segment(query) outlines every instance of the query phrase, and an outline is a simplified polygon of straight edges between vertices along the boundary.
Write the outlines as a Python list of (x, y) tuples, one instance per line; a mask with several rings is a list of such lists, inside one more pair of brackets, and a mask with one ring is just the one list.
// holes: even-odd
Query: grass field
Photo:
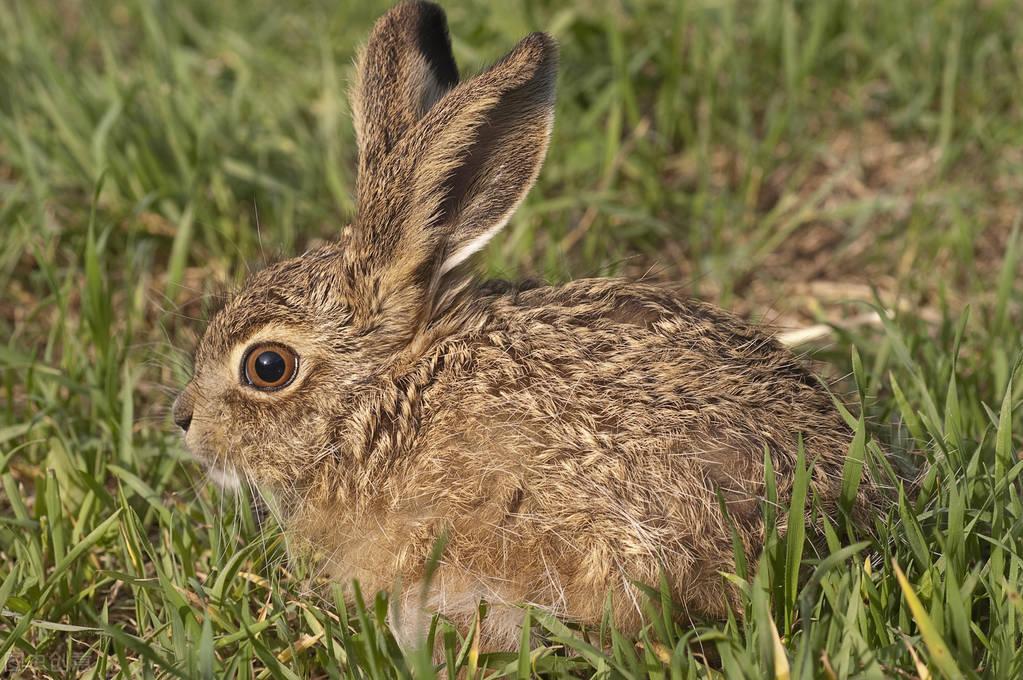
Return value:
[[(1017, 0), (710, 0), (447, 2), (456, 55), (467, 73), (497, 58), (527, 31), (548, 29), (563, 45), (557, 124), (541, 182), (479, 264), (489, 275), (566, 278), (613, 272), (685, 282), (692, 294), (773, 325), (818, 364), (902, 472), (919, 480), (869, 532), (844, 520), (829, 525), (822, 555), (795, 530), (769, 547), (758, 570), (736, 574), (747, 594), (745, 616), (692, 628), (674, 624), (659, 597), (650, 598), (651, 625), (639, 641), (597, 631), (586, 644), (559, 623), (531, 616), (533, 638), (517, 653), (487, 656), (439, 622), (448, 663), (435, 668), (424, 654), (403, 658), (385, 625), (386, 596), (346, 604), (302, 563), (287, 561), (282, 537), (242, 496), (220, 495), (186, 456), (169, 417), (170, 400), (189, 375), (189, 353), (216, 298), (240, 283), (249, 269), (332, 237), (352, 212), (354, 149), (345, 93), (355, 47), (388, 3), (99, 0), (0, 3), (0, 668), (15, 677), (452, 677), (456, 674), (685, 678), (1023, 678), (1023, 340), (1023, 242), (1023, 26)], [(797, 527), (814, 506), (811, 498), (785, 511)]]

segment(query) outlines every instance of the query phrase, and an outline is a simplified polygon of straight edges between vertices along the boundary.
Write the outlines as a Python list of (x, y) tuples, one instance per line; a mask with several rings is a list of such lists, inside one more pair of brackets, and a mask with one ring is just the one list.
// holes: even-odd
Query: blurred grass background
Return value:
[[(529, 30), (548, 30), (563, 46), (556, 127), (545, 170), (526, 204), (480, 259), (488, 275), (550, 279), (621, 273), (683, 283), (689, 293), (773, 325), (828, 366), (872, 432), (923, 478), (918, 496), (904, 500), (867, 549), (853, 527), (835, 527), (833, 563), (782, 541), (760, 576), (768, 593), (793, 569), (827, 567), (808, 590), (763, 599), (750, 573), (747, 618), (690, 630), (662, 624), (641, 641), (587, 649), (552, 622), (537, 623), (548, 641), (531, 652), (480, 660), (444, 626), (450, 660), (442, 675), (482, 664), (522, 678), (534, 673), (665, 677), (870, 677), (1020, 677), (1023, 548), (1020, 494), (1020, 326), (1023, 301), (1018, 235), (1023, 195), (1023, 26), (1017, 0), (763, 0), (661, 0), (486, 3), (446, 2), (457, 61), (467, 76), (499, 57)], [(431, 674), (427, 659), (403, 660), (383, 626), (384, 600), (348, 608), (285, 557), (281, 538), (255, 518), (246, 498), (220, 497), (183, 453), (167, 413), (175, 391), (188, 378), (188, 355), (214, 300), (240, 283), (249, 269), (332, 238), (351, 216), (355, 148), (345, 94), (355, 50), (388, 2), (13, 1), (0, 4), (0, 667), (29, 676), (400, 677)], [(907, 576), (900, 588), (892, 558)]]

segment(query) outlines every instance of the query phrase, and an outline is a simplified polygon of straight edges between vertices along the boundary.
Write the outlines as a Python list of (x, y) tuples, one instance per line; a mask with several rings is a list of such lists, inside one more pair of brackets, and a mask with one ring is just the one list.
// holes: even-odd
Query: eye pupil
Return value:
[(284, 359), (279, 353), (272, 351), (264, 351), (257, 356), (254, 363), (255, 372), (259, 378), (267, 383), (276, 383), (283, 377), (287, 369), (286, 363)]

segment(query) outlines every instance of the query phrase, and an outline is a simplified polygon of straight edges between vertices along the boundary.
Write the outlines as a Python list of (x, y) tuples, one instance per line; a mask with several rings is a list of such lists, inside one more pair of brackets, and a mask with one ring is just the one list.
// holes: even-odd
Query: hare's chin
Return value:
[(236, 470), (231, 466), (210, 466), (207, 472), (209, 479), (222, 489), (229, 490), (238, 490), (241, 486), (241, 480)]

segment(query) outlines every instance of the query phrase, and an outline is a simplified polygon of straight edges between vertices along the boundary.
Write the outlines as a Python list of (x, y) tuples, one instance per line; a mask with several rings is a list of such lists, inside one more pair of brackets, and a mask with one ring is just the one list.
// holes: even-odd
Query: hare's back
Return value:
[(685, 298), (664, 287), (615, 279), (578, 280), (563, 286), (507, 290), (485, 298), (492, 321), (472, 351), (472, 389), (495, 398), (483, 407), (492, 419), (531, 423), (552, 450), (590, 447), (628, 458), (636, 456), (651, 464), (653, 457), (698, 461), (704, 474), (763, 479), (762, 463), (765, 449), (770, 451), (785, 487), (785, 477), (795, 461), (798, 436), (804, 439), (809, 459), (815, 460), (817, 482), (828, 485), (839, 476), (852, 434), (839, 414), (827, 389), (786, 349), (765, 332), (714, 306)]

